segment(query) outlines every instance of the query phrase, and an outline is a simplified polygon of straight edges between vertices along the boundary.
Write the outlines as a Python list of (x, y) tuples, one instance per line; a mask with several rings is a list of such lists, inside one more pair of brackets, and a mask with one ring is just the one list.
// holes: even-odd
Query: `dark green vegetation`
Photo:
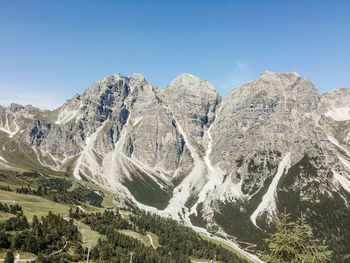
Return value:
[[(27, 252), (37, 255), (39, 262), (51, 262), (51, 258), (55, 258), (55, 252), (59, 251), (62, 249), (66, 249), (81, 241), (81, 236), (73, 220), (64, 220), (61, 216), (50, 213), (45, 217), (43, 217), (39, 220), (36, 216), (33, 219), (32, 223), (29, 223), (25, 215), (23, 215), (22, 209), (18, 209), (14, 216), (1, 223), (0, 224), (0, 249), (9, 249)], [(11, 209), (10, 207), (10, 212), (14, 212)]]
[(163, 190), (157, 183), (147, 176), (143, 174), (144, 173), (138, 170), (139, 176), (134, 176), (131, 181), (125, 180), (124, 184), (130, 191), (136, 199), (144, 204), (152, 206), (157, 208), (161, 210), (161, 209), (165, 209), (171, 197), (170, 193)]
[[(17, 173), (15, 176), (18, 184), (23, 185), (16, 188), (17, 193), (34, 195), (43, 197), (52, 201), (75, 205), (82, 203), (86, 203), (97, 207), (101, 207), (102, 202), (103, 198), (93, 190), (79, 183), (73, 186), (73, 184), (68, 176), (64, 177), (58, 177), (46, 176), (40, 173), (34, 172), (24, 172), (22, 173)], [(6, 181), (9, 176), (0, 174), (0, 181)], [(8, 185), (7, 188), (11, 190), (11, 189)], [(6, 191), (6, 187), (3, 187)]]
[(249, 202), (239, 201), (232, 203), (219, 203), (220, 213), (215, 213), (215, 220), (222, 226), (226, 233), (236, 237), (241, 241), (251, 243), (256, 245), (256, 248), (253, 250), (261, 250), (265, 249), (265, 244), (262, 240), (267, 237), (266, 232), (258, 229), (254, 226), (250, 219), (250, 217), (253, 212), (258, 206), (261, 201), (263, 196), (266, 192), (273, 178), (268, 178), (259, 192), (252, 197)]
[[(183, 263), (191, 262), (190, 257), (206, 259), (212, 259), (216, 254), (218, 260), (229, 263), (240, 262), (248, 262), (247, 260), (228, 250), (218, 245), (203, 239), (195, 232), (192, 229), (181, 226), (174, 220), (162, 218), (156, 215), (137, 210), (126, 220), (120, 214), (106, 211), (102, 213), (95, 213), (89, 214), (76, 210), (75, 212), (70, 211), (71, 218), (82, 220), (83, 223), (89, 225), (90, 228), (106, 236), (106, 240), (99, 240), (96, 246), (92, 249), (91, 258), (97, 260), (101, 260), (104, 262), (128, 262), (128, 253), (132, 251), (136, 252), (133, 262), (185, 262)], [(121, 234), (117, 230), (129, 229), (139, 233), (144, 234), (151, 232), (158, 236), (159, 247), (155, 249), (146, 246), (139, 241)]]
[(276, 233), (272, 234), (266, 240), (268, 244), (268, 253), (260, 255), (263, 261), (267, 263), (289, 263), (308, 262), (321, 263), (330, 262), (332, 252), (327, 249), (327, 246), (321, 245), (320, 240), (314, 239), (309, 226), (307, 225), (303, 216), (299, 218), (297, 223), (289, 221), (290, 214), (283, 213), (279, 222), (277, 222), (277, 229)]
[[(266, 157), (267, 158), (255, 164), (254, 159), (247, 160), (247, 167), (248, 173), (245, 177), (244, 181), (242, 185), (242, 192), (245, 194), (253, 194), (257, 191), (259, 190), (257, 185), (253, 183), (254, 187), (252, 189), (251, 185), (251, 183), (258, 175), (263, 174), (274, 174), (277, 170), (277, 166), (273, 163), (275, 162), (275, 158), (279, 156), (280, 154), (279, 152), (275, 151), (271, 151), (268, 153), (265, 151), (259, 154), (262, 155)], [(236, 160), (236, 164), (238, 162), (239, 165), (242, 165), (243, 158), (239, 160)], [(258, 153), (255, 153), (255, 158), (257, 154)]]
[[(70, 218), (63, 218), (50, 212), (48, 215), (39, 220), (35, 215), (31, 223), (29, 223), (20, 206), (9, 206), (0, 204), (2, 211), (12, 213), (11, 217), (0, 224), (0, 248), (27, 252), (37, 255), (36, 262), (78, 262), (84, 259), (86, 252), (82, 245), (82, 237), (75, 222), (82, 222), (106, 237), (103, 239), (99, 239), (96, 245), (91, 249), (91, 261), (96, 262), (129, 262), (129, 251), (136, 252), (133, 262), (145, 263), (152, 262), (180, 262), (187, 263), (191, 262), (190, 257), (210, 259), (216, 255), (218, 260), (230, 263), (249, 262), (240, 256), (216, 244), (203, 239), (191, 229), (181, 226), (175, 221), (140, 211), (136, 211), (128, 218), (123, 218), (119, 212), (87, 213), (82, 212), (78, 209), (69, 211)], [(141, 241), (117, 232), (124, 229), (129, 229), (144, 234), (150, 232), (155, 233), (158, 237), (159, 246), (157, 249), (144, 245)]]
[[(266, 233), (256, 228), (250, 220), (251, 210), (247, 210), (248, 207), (246, 203), (240, 202), (234, 203), (220, 203), (220, 213), (215, 213), (215, 220), (222, 226), (226, 233), (227, 233), (238, 238), (238, 240), (256, 245), (256, 248), (253, 248), (254, 252), (255, 252), (264, 248), (264, 244), (263, 240), (266, 236)], [(244, 247), (244, 243), (240, 244)]]
[[(267, 237), (266, 232), (256, 228), (250, 220), (250, 216), (260, 203), (264, 194), (266, 193), (275, 173), (277, 172), (276, 158), (278, 159), (281, 155), (281, 153), (277, 151), (263, 151), (261, 154), (266, 157), (258, 162), (254, 162), (254, 159), (246, 159), (242, 156), (236, 160), (237, 167), (241, 167), (243, 165), (247, 165), (248, 173), (242, 185), (242, 192), (246, 194), (255, 194), (248, 200), (239, 200), (235, 202), (219, 202), (219, 212), (214, 215), (215, 220), (228, 234), (238, 238), (241, 242), (241, 246), (245, 247), (245, 242), (257, 245), (250, 248), (254, 252), (265, 249), (265, 244), (262, 240)], [(272, 175), (266, 179), (262, 187), (259, 189), (256, 183), (252, 183), (255, 179), (267, 174)], [(256, 152), (253, 156), (257, 156)], [(269, 229), (272, 226), (268, 226)]]
[[(337, 192), (322, 192), (318, 189), (324, 189), (325, 184), (320, 187), (319, 170), (326, 169), (321, 163), (322, 155), (315, 158), (311, 158), (306, 156), (284, 173), (279, 182), (277, 189), (277, 207), (278, 211), (292, 211), (291, 220), (296, 221), (302, 212), (305, 217), (306, 223), (311, 226), (315, 238), (321, 240), (323, 244), (328, 245), (329, 249), (334, 252), (332, 255), (332, 262), (350, 262), (350, 211), (347, 207), (344, 202), (350, 198), (349, 193), (344, 190)], [(266, 243), (263, 240), (267, 237), (267, 233), (274, 233), (276, 230), (276, 225), (268, 221), (265, 215), (257, 217), (257, 225), (268, 232), (262, 231), (256, 228), (250, 221), (250, 216), (260, 203), (270, 184), (273, 176), (272, 176), (265, 181), (263, 187), (248, 202), (222, 203), (219, 204), (220, 212), (215, 214), (215, 219), (227, 233), (238, 238), (238, 240), (252, 243), (257, 245), (253, 251), (267, 251)], [(248, 160), (249, 171), (253, 175), (257, 177), (264, 172), (263, 166)], [(274, 175), (276, 169), (271, 165), (269, 174)], [(332, 173), (330, 170), (327, 177), (332, 178)], [(194, 216), (192, 222), (199, 222)], [(242, 166), (241, 159), (237, 161)]]
[[(83, 262), (86, 258), (88, 244), (92, 245), (90, 262), (129, 262), (130, 258), (128, 253), (132, 251), (136, 252), (133, 262), (175, 262), (190, 262), (192, 257), (200, 260), (211, 259), (216, 255), (221, 262), (250, 262), (241, 255), (220, 245), (202, 238), (192, 230), (183, 226), (172, 220), (166, 219), (137, 210), (132, 212), (105, 211), (101, 208), (90, 205), (103, 205), (111, 206), (111, 197), (109, 193), (87, 182), (78, 182), (71, 178), (64, 175), (46, 175), (42, 173), (6, 171), (0, 174), (0, 199), (7, 199), (0, 206), (0, 252), (3, 256), (10, 251), (21, 254), (21, 259), (34, 259), (38, 262)], [(155, 247), (152, 247), (148, 235), (152, 236)], [(77, 205), (84, 207), (86, 212), (82, 211)], [(95, 195), (96, 189), (100, 192), (97, 198)], [(95, 196), (99, 202), (94, 204)], [(87, 193), (94, 193), (91, 198)], [(53, 210), (49, 214), (47, 209)], [(39, 218), (36, 214), (43, 215)]]
[(4, 263), (14, 263), (15, 258), (12, 252), (13, 251), (9, 251), (8, 253), (7, 251), (4, 261)]
[(197, 201), (198, 200), (198, 196), (196, 195), (191, 195), (186, 201), (184, 205), (188, 208), (190, 209)]
[(23, 214), (22, 207), (21, 207), (18, 205), (9, 205), (5, 203), (5, 204), (0, 203), (0, 211), (4, 211), (3, 212), (12, 214), (16, 215), (17, 213), (19, 214)]
[(0, 189), (1, 190), (7, 191), (11, 192), (12, 190), (9, 185), (5, 186), (2, 186), (1, 184)]
[(197, 258), (211, 259), (213, 255), (217, 255), (217, 260), (225, 262), (248, 262), (245, 259), (227, 250), (222, 247), (203, 239), (195, 232), (192, 229), (181, 226), (174, 220), (163, 218), (157, 215), (143, 212), (140, 212), (130, 218), (131, 222), (142, 232), (146, 232), (149, 231), (155, 233), (158, 237), (160, 246), (159, 250), (165, 253), (168, 251), (174, 254), (185, 255)]
[[(128, 262), (130, 249), (135, 252), (134, 262), (189, 262), (190, 258), (203, 259), (211, 259), (215, 254), (220, 262), (246, 262), (246, 260), (229, 251), (202, 238), (190, 229), (184, 227), (173, 221), (135, 210), (131, 216), (123, 216), (116, 212), (104, 212), (102, 206), (112, 206), (113, 195), (89, 182), (77, 181), (65, 173), (49, 173), (28, 171), (0, 171), (0, 199), (5, 199), (7, 205), (0, 205), (0, 223), (2, 224), (4, 236), (8, 236), (10, 247), (2, 247), (7, 250), (0, 250), (3, 258), (9, 248), (30, 253), (24, 245), (11, 248), (13, 237), (33, 228), (33, 221), (37, 219), (41, 216), (48, 217), (48, 208), (55, 214), (61, 214), (69, 223), (70, 217), (79, 229), (78, 236), (75, 240), (64, 233), (49, 246), (56, 248), (67, 241), (67, 246), (57, 254), (50, 256), (48, 248), (32, 252), (38, 262), (56, 262), (58, 258), (64, 262), (78, 262), (83, 260), (86, 255), (86, 245), (93, 245), (91, 252), (92, 262)], [(296, 221), (301, 212), (305, 215), (306, 221), (311, 227), (315, 236), (334, 251), (332, 262), (350, 262), (349, 238), (350, 212), (344, 205), (344, 195), (349, 200), (349, 195), (345, 190), (330, 194), (320, 192), (317, 180), (319, 167), (314, 166), (317, 160), (305, 156), (301, 161), (292, 167), (282, 176), (277, 189), (277, 206), (279, 211), (293, 211), (292, 220)], [(268, 247), (263, 240), (268, 237), (268, 233), (257, 229), (251, 222), (249, 217), (259, 204), (267, 190), (276, 171), (276, 164), (266, 159), (256, 163), (249, 159), (239, 159), (236, 165), (248, 165), (250, 176), (245, 183), (247, 184), (260, 174), (267, 172), (271, 175), (260, 189), (247, 188), (246, 192), (259, 191), (248, 201), (238, 201), (234, 203), (219, 203), (220, 213), (215, 213), (215, 219), (227, 233), (238, 238), (239, 244), (250, 252), (267, 251)], [(159, 193), (159, 184), (148, 178), (135, 176), (134, 181), (125, 182), (137, 198), (146, 200), (151, 204), (163, 209), (171, 196), (165, 191)], [(202, 217), (202, 203), (197, 206), (197, 216), (191, 214), (190, 219), (194, 225), (205, 227), (207, 223)], [(257, 225), (271, 233), (275, 232), (276, 226), (266, 220), (264, 216), (260, 216), (257, 221)], [(151, 247), (147, 234), (154, 235), (157, 239), (157, 250)], [(303, 180), (310, 180), (314, 185), (307, 183), (308, 187), (303, 188)], [(196, 197), (192, 197), (188, 202), (193, 202)], [(257, 244), (256, 248), (248, 243)], [(305, 198), (306, 193), (311, 197)], [(23, 236), (24, 243), (27, 237)], [(37, 218), (33, 217), (36, 212)]]
[[(332, 262), (350, 262), (350, 210), (344, 206), (344, 199), (337, 193), (333, 192), (331, 197), (326, 193), (321, 193), (317, 191), (318, 189), (317, 185), (311, 186), (307, 188), (303, 187), (303, 181), (308, 179), (317, 177), (317, 169), (314, 164), (317, 161), (305, 156), (300, 162), (291, 167), (285, 175), (280, 180), (279, 186), (277, 207), (281, 212), (285, 208), (289, 211), (295, 211), (291, 217), (292, 221), (296, 221), (301, 212), (305, 215), (306, 221), (311, 227), (316, 238), (322, 240), (334, 252)], [(349, 200), (350, 196), (345, 190), (341, 193)], [(293, 189), (293, 185), (300, 185), (301, 191)], [(312, 198), (304, 198), (305, 194), (312, 196)]]
[(196, 209), (197, 211), (197, 215), (193, 214), (192, 214), (189, 216), (192, 224), (199, 227), (205, 228), (207, 224), (207, 222), (203, 216), (203, 202), (199, 203)]

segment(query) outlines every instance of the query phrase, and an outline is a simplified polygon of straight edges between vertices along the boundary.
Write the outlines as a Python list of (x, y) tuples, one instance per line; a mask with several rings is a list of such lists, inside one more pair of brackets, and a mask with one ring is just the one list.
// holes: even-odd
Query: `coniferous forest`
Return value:
[[(26, 252), (37, 255), (35, 262), (45, 263), (54, 262), (79, 262), (86, 259), (87, 248), (83, 246), (81, 234), (75, 222), (82, 222), (105, 237), (99, 239), (96, 245), (91, 247), (90, 254), (90, 262), (130, 262), (130, 252), (134, 252), (133, 262), (140, 263), (159, 263), (176, 262), (190, 263), (192, 258), (211, 259), (215, 257), (222, 262), (234, 263), (249, 262), (234, 253), (216, 244), (203, 239), (191, 229), (183, 226), (173, 220), (164, 218), (138, 210), (133, 211), (128, 217), (123, 217), (118, 210), (93, 213), (86, 213), (78, 209), (70, 209), (68, 219), (50, 212), (47, 216), (39, 218), (35, 216), (30, 224), (19, 205), (0, 204), (0, 210), (14, 215), (0, 224), (0, 248)], [(131, 230), (141, 234), (152, 232), (158, 236), (159, 247), (155, 249), (144, 244), (139, 240), (125, 235), (119, 232), (121, 230)]]

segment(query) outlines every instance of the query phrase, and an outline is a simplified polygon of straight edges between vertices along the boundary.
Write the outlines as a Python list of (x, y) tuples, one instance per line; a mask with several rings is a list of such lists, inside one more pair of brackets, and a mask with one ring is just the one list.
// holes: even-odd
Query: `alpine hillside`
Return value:
[(8, 107), (0, 107), (0, 170), (24, 170), (39, 171), (43, 169), (64, 172), (79, 180), (90, 181), (116, 194), (114, 201), (119, 207), (137, 207), (181, 222), (206, 235), (213, 235), (235, 246), (248, 255), (264, 249), (263, 240), (275, 227), (274, 223), (284, 209), (297, 219), (303, 213), (314, 234), (334, 251), (334, 262), (350, 262), (350, 88), (338, 89), (321, 95), (311, 81), (295, 73), (277, 73), (265, 71), (257, 79), (231, 90), (223, 99), (209, 82), (189, 74), (182, 74), (161, 90), (148, 83), (142, 75), (136, 74), (127, 77), (117, 74), (106, 77), (95, 83), (82, 94), (78, 94), (54, 111), (42, 110), (29, 105), (25, 106), (14, 104)]

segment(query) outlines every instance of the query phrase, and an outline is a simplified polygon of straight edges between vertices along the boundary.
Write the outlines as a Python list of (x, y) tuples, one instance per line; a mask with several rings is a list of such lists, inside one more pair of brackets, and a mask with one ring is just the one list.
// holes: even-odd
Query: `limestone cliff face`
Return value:
[(175, 79), (164, 89), (159, 92), (160, 95), (168, 106), (168, 108), (173, 114), (178, 124), (182, 127), (183, 131), (187, 136), (189, 141), (194, 144), (201, 144), (197, 147), (203, 147), (202, 150), (205, 150), (201, 142), (206, 132), (215, 119), (216, 114), (221, 102), (221, 98), (212, 85), (206, 81), (189, 74), (182, 74)]
[(210, 156), (214, 163), (218, 163), (221, 168), (229, 175), (232, 181), (239, 182), (243, 180), (242, 189), (245, 194), (254, 194), (263, 184), (267, 177), (271, 175), (281, 159), (287, 152), (291, 152), (293, 162), (300, 160), (306, 151), (325, 138), (321, 130), (315, 126), (320, 97), (317, 90), (310, 81), (294, 73), (281, 73), (263, 72), (258, 79), (234, 89), (228, 93), (216, 122), (211, 130), (213, 141), (213, 148)]
[(20, 128), (25, 126), (33, 120), (33, 119), (41, 114), (43, 118), (48, 118), (46, 117), (50, 114), (46, 111), (41, 111), (37, 108), (30, 105), (24, 106), (14, 103), (12, 103), (9, 107), (5, 108), (0, 106), (0, 131), (1, 131), (9, 135), (8, 136), (12, 137), (21, 130)]
[[(128, 77), (117, 74), (106, 77), (92, 85), (81, 95), (76, 95), (55, 111), (42, 111), (33, 107), (14, 104), (7, 108), (1, 107), (0, 130), (10, 137), (22, 136), (31, 148), (47, 153), (61, 162), (54, 167), (59, 169), (65, 161), (85, 154), (88, 146), (100, 160), (100, 169), (96, 170), (103, 174), (104, 169), (102, 160), (107, 155), (118, 150), (122, 155), (166, 177), (170, 186), (182, 180), (197, 166), (202, 179), (202, 188), (213, 177), (209, 172), (212, 165), (223, 177), (222, 182), (239, 188), (241, 197), (253, 195), (262, 189), (265, 181), (275, 173), (278, 165), (284, 155), (290, 152), (292, 163), (296, 163), (306, 155), (313, 156), (318, 155), (322, 152), (333, 151), (326, 159), (330, 162), (336, 162), (334, 148), (342, 147), (345, 152), (349, 152), (349, 88), (336, 90), (320, 96), (317, 90), (309, 80), (300, 76), (296, 73), (275, 73), (266, 71), (261, 74), (258, 79), (231, 90), (224, 101), (209, 82), (189, 74), (183, 74), (174, 79), (165, 89), (159, 90), (151, 85), (139, 74)], [(79, 167), (75, 167), (77, 173), (87, 174)], [(195, 196), (202, 190), (197, 187)]]
[[(333, 220), (328, 211), (340, 218), (339, 225), (348, 225), (350, 199), (350, 88), (339, 89), (320, 95), (315, 87), (309, 80), (294, 73), (276, 73), (265, 71), (257, 79), (231, 90), (223, 100), (210, 83), (190, 74), (183, 74), (174, 79), (166, 88), (159, 90), (151, 85), (139, 73), (128, 77), (117, 74), (106, 77), (89, 87), (83, 94), (75, 96), (55, 111), (43, 111), (34, 107), (13, 104), (9, 107), (0, 107), (0, 167), (13, 168), (29, 165), (31, 170), (39, 167), (71, 173), (75, 178), (91, 180), (117, 193), (119, 203), (127, 201), (147, 210), (175, 218), (189, 224), (232, 235), (246, 241), (255, 242), (254, 237), (243, 235), (244, 231), (257, 231), (256, 239), (262, 238), (259, 228), (269, 229), (269, 225), (284, 207), (294, 211), (303, 207), (310, 219), (317, 217), (320, 223), (314, 222), (313, 226), (316, 230)], [(349, 229), (342, 227), (326, 236), (318, 236), (330, 243), (335, 239), (348, 243)], [(244, 222), (244, 226), (238, 225), (237, 221)], [(321, 209), (327, 205), (327, 212)], [(345, 248), (340, 253), (347, 253)]]
[(349, 190), (350, 184), (346, 184), (350, 179), (350, 88), (342, 88), (326, 93), (321, 96), (320, 115), (318, 123), (327, 136), (328, 141), (333, 145), (332, 151), (337, 157), (339, 161), (338, 165), (342, 167), (335, 170), (336, 175), (340, 181), (345, 182), (342, 187), (347, 186)]
[[(27, 135), (27, 141), (33, 146), (39, 147), (43, 151), (50, 152), (66, 158), (71, 158), (80, 153), (84, 154), (84, 149), (89, 145), (103, 160), (103, 156), (118, 149), (122, 154), (158, 171), (162, 171), (172, 178), (175, 170), (188, 168), (191, 164), (191, 157), (186, 151), (186, 144), (178, 128), (172, 112), (168, 110), (166, 104), (157, 96), (158, 88), (152, 87), (139, 73), (129, 77), (124, 77), (118, 74), (107, 77), (95, 83), (81, 95), (77, 95), (56, 110), (57, 119), (49, 122), (39, 120), (33, 122)], [(122, 133), (125, 134), (121, 141)], [(105, 170), (101, 166), (101, 171)]]
[[(171, 177), (174, 172), (179, 166), (181, 161), (183, 161), (186, 149), (186, 143), (181, 133), (180, 133), (173, 115), (167, 108), (166, 104), (162, 100), (157, 94), (158, 90), (148, 84), (136, 87), (128, 99), (127, 105), (130, 115), (128, 122), (128, 130), (125, 142), (123, 147), (123, 151), (128, 157), (132, 157), (152, 168), (166, 173)], [(190, 165), (187, 161), (185, 165)]]

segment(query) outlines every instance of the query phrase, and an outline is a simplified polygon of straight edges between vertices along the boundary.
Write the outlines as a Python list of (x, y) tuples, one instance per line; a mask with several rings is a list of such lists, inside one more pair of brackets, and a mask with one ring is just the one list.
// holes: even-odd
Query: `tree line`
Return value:
[(74, 187), (72, 183), (68, 180), (64, 178), (50, 178), (40, 177), (32, 180), (39, 186), (33, 189), (29, 186), (25, 186), (19, 187), (16, 190), (17, 193), (25, 194), (29, 194), (43, 197), (50, 200), (57, 202), (61, 202), (67, 204), (71, 204), (76, 205), (81, 202), (85, 203), (86, 202), (94, 206), (98, 207), (102, 207), (103, 197), (96, 193), (94, 190), (80, 184)]
[(22, 208), (18, 206), (8, 206), (0, 203), (0, 210), (14, 214), (13, 216), (3, 222), (0, 223), (0, 249), (8, 249), (32, 253), (38, 256), (37, 262), (58, 262), (52, 260), (49, 255), (65, 247), (67, 248), (76, 246), (76, 243), (81, 242), (81, 236), (79, 231), (73, 220), (67, 220), (58, 215), (49, 212), (47, 216), (39, 218), (36, 216), (33, 217), (32, 223), (28, 222), (27, 217), (23, 215)]
[[(74, 212), (70, 210), (70, 217), (81, 220), (92, 229), (107, 237), (103, 240), (99, 240), (96, 246), (91, 249), (91, 258), (100, 262), (129, 262), (129, 252), (132, 251), (136, 252), (132, 262), (139, 263), (170, 263), (191, 263), (190, 257), (206, 259), (213, 259), (216, 255), (216, 259), (229, 263), (249, 262), (236, 254), (218, 245), (203, 239), (195, 232), (191, 229), (183, 226), (171, 219), (166, 219), (156, 215), (137, 210), (134, 211), (134, 215), (130, 216), (128, 220), (122, 217), (119, 212), (105, 211), (102, 213), (94, 213), (88, 214), (76, 209)], [(156, 249), (145, 246), (141, 241), (124, 235), (117, 231), (124, 229), (128, 229), (145, 235), (148, 231), (155, 233), (159, 238), (160, 247)]]

